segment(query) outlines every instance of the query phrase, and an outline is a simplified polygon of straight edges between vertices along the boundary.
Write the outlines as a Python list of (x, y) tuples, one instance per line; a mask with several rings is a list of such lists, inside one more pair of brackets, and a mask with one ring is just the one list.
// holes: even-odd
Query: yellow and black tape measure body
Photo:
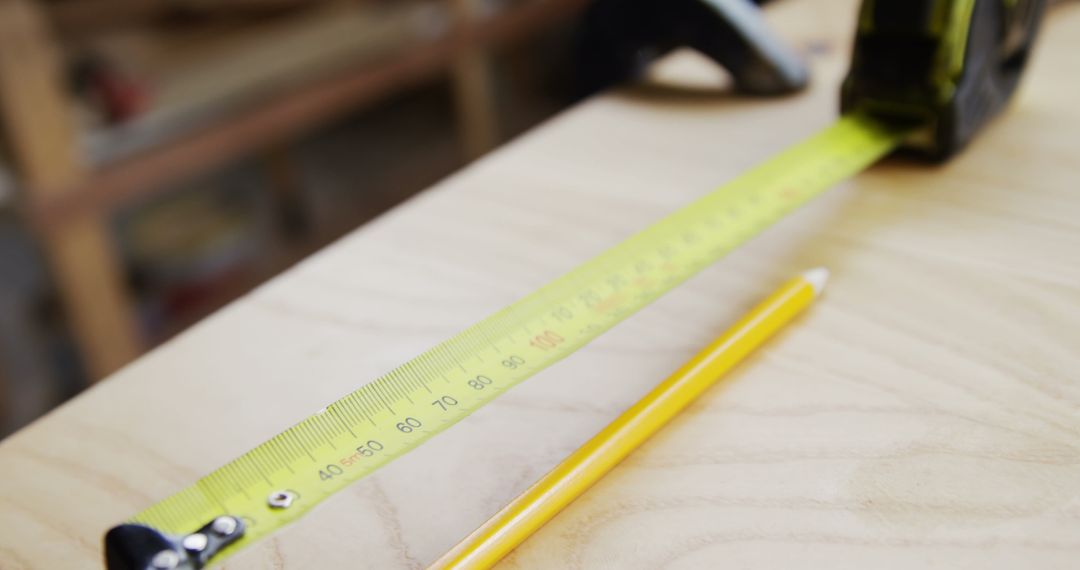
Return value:
[[(880, 120), (878, 110), (890, 107), (872, 81), (860, 76), (857, 62), (845, 86), (845, 106), (852, 110), (829, 127), (658, 222), (556, 280), (337, 401), (134, 517), (131, 523), (114, 528), (105, 538), (109, 569), (200, 568), (285, 525), (331, 495), (419, 445), (525, 379), (565, 357), (833, 185), (861, 171), (901, 144), (912, 133), (908, 121)], [(873, 34), (874, 6), (910, 0), (867, 0), (859, 33)], [(935, 31), (951, 39), (942, 46), (959, 45), (948, 26)], [(863, 92), (874, 115), (858, 110)], [(907, 95), (892, 108), (911, 108), (913, 99)], [(980, 13), (953, 7), (948, 15)], [(957, 147), (937, 146), (935, 152), (950, 152)], [(931, 5), (955, 3), (923, 0)], [(962, 108), (963, 100), (949, 104)]]

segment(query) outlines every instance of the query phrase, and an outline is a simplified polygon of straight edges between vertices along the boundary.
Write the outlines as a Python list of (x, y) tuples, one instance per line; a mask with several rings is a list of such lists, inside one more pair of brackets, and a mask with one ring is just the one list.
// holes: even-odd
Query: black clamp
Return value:
[(736, 91), (753, 95), (782, 95), (800, 90), (807, 84), (809, 74), (801, 59), (772, 32), (765, 22), (756, 3), (749, 0), (594, 0), (585, 16), (577, 56), (579, 88), (584, 96), (636, 77), (654, 59), (678, 47), (690, 47), (711, 58), (731, 73)]

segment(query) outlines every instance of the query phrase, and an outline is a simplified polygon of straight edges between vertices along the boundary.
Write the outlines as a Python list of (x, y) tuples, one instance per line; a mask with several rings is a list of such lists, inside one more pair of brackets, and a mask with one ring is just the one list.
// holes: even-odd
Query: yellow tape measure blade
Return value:
[(843, 117), (816, 135), (792, 147), (500, 311), (361, 388), (137, 515), (132, 521), (175, 535), (190, 533), (220, 515), (231, 515), (245, 522), (244, 536), (224, 552), (232, 552), (293, 520), (330, 495), (422, 443), (533, 374), (562, 359), (820, 193), (873, 163), (900, 143), (904, 131), (859, 115)]

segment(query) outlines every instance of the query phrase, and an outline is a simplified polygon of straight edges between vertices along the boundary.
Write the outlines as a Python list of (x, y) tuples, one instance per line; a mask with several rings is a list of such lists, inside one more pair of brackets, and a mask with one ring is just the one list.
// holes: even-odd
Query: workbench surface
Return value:
[[(1051, 10), (1036, 57), (1015, 103), (966, 153), (942, 167), (891, 159), (833, 190), (563, 362), (529, 380), (409, 455), (347, 489), (296, 523), (224, 562), (227, 569), (414, 568), (432, 561), (647, 391), (782, 281), (810, 266), (825, 265), (834, 272), (827, 295), (803, 317), (503, 562), (503, 568), (1075, 568), (1080, 556), (1080, 102), (1080, 4), (1066, 3)], [(586, 102), (349, 235), (0, 444), (0, 568), (97, 568), (105, 530), (315, 411), (833, 120), (854, 21), (855, 3), (791, 1), (769, 8), (775, 27), (810, 57), (815, 85), (797, 97), (757, 101), (728, 95), (716, 70), (684, 53), (661, 64), (656, 86), (630, 89)]]

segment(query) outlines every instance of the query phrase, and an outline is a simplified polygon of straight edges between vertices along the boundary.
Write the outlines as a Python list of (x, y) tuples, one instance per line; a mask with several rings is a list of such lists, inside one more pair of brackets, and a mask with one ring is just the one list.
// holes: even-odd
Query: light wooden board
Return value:
[[(835, 273), (828, 295), (802, 319), (505, 561), (504, 568), (1074, 568), (1080, 556), (1080, 278), (1080, 85), (1074, 63), (1080, 48), (1080, 6), (1067, 3), (1052, 12), (1036, 61), (1016, 105), (961, 157), (940, 168), (892, 160), (836, 189), (574, 356), (537, 376), (413, 453), (327, 502), (302, 521), (226, 562), (226, 568), (413, 568), (434, 559), (625, 408), (780, 281), (809, 266), (824, 264)], [(705, 91), (635, 90), (593, 100), (536, 130), (335, 244), (0, 444), (0, 568), (94, 568), (105, 529), (253, 445), (818, 128), (833, 119), (854, 13), (852, 2), (780, 2), (770, 16), (779, 30), (812, 55), (815, 87), (799, 97), (758, 102)], [(682, 55), (665, 63), (663, 77), (700, 86), (721, 83), (710, 68)]]

